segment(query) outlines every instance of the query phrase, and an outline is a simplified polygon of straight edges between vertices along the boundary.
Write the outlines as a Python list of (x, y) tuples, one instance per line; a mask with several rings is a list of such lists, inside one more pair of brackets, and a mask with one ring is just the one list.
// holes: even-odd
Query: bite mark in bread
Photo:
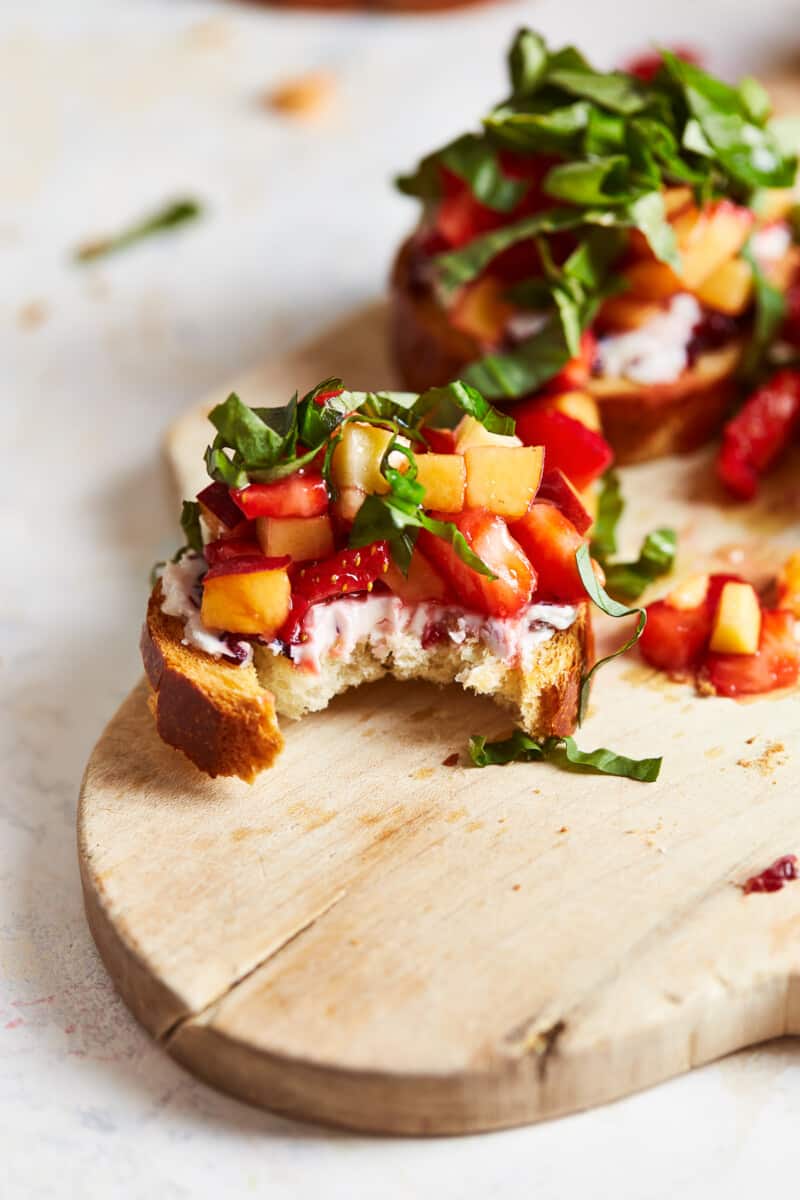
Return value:
[(401, 680), (419, 680), (444, 685), (454, 682), (473, 692), (493, 698), (533, 737), (565, 736), (576, 726), (580, 683), (592, 660), (593, 644), (588, 601), (579, 605), (575, 621), (568, 629), (557, 631), (539, 646), (527, 668), (504, 662), (480, 641), (438, 644), (425, 649), (410, 635), (393, 640), (391, 655), (380, 655), (363, 641), (344, 659), (329, 653), (322, 659), (318, 673), (299, 669), (287, 658), (257, 644), (254, 664), (239, 666), (222, 662), (183, 642), (182, 622), (161, 612), (162, 594), (158, 584), (150, 599), (141, 645), (147, 676), (152, 689), (151, 704), (159, 735), (210, 776), (235, 775), (248, 781), (273, 764), (284, 743), (275, 712), (294, 719), (324, 709), (334, 697), (348, 689), (390, 675)]

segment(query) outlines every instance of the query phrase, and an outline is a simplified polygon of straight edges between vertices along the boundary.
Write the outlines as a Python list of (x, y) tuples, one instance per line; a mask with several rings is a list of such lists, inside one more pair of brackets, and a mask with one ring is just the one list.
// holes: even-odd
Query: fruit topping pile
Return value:
[(422, 394), (350, 392), (337, 380), (329, 380), (280, 409), (250, 409), (233, 395), (209, 414), (218, 434), (205, 455), (212, 482), (184, 507), (183, 522), (189, 549), (205, 558), (199, 615), (207, 629), (292, 644), (303, 639), (303, 620), (312, 605), (386, 591), (410, 605), (428, 601), (502, 619), (514, 617), (531, 603), (575, 604), (587, 598), (575, 559), (592, 521), (587, 490), (611, 461), (609, 449), (598, 434), (560, 410), (525, 409), (516, 423), (493, 408), (473, 388), (457, 383)]
[(797, 635), (800, 618), (800, 551), (789, 557), (777, 580), (777, 606), (767, 608), (752, 585), (736, 576), (718, 574), (689, 577), (663, 599), (647, 606), (647, 624), (639, 644), (642, 656), (651, 665), (676, 677), (694, 676), (700, 692), (729, 697), (759, 694), (796, 685), (800, 676), (800, 640)]
[[(476, 358), (462, 376), (491, 399), (513, 401), (548, 388), (563, 391), (564, 373), (586, 366), (587, 345), (643, 330), (668, 311), (678, 296), (692, 301), (695, 326), (669, 361), (672, 371), (628, 376), (649, 383), (673, 381), (703, 351), (748, 341), (760, 352), (774, 331), (775, 299), (791, 288), (799, 265), (792, 221), (797, 160), (785, 152), (771, 121), (768, 95), (753, 78), (735, 87), (704, 72), (690, 53), (665, 51), (632, 63), (627, 71), (597, 72), (573, 46), (551, 51), (537, 32), (522, 29), (509, 52), (510, 93), (484, 118), (480, 131), (465, 134), (424, 158), (415, 172), (398, 180), (399, 189), (421, 200), (423, 213), (409, 253), (414, 281), (432, 292), (454, 328), (473, 342)], [(591, 356), (589, 369), (613, 377), (613, 363)]]

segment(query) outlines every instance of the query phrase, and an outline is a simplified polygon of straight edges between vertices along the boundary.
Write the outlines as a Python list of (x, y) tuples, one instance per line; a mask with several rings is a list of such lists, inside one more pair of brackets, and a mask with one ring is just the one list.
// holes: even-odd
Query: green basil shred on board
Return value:
[(672, 570), (677, 550), (677, 536), (673, 529), (666, 527), (657, 528), (645, 536), (637, 559), (627, 562), (613, 561), (617, 548), (617, 526), (625, 507), (617, 472), (611, 469), (604, 476), (598, 502), (597, 517), (592, 531), (591, 552), (603, 568), (606, 576), (606, 589), (611, 595), (629, 600), (638, 599), (649, 585)]
[[(462, 180), (481, 204), (509, 218), (506, 223), (434, 258), (434, 287), (446, 305), (501, 252), (534, 238), (542, 251), (556, 235), (568, 229), (576, 238), (581, 261), (594, 246), (594, 262), (589, 275), (570, 259), (559, 272), (545, 271), (513, 288), (514, 303), (546, 317), (545, 327), (513, 348), (485, 356), (465, 369), (464, 378), (490, 399), (528, 395), (554, 376), (576, 352), (577, 339), (591, 322), (601, 300), (615, 288), (614, 268), (621, 231), (636, 229), (646, 238), (655, 257), (676, 266), (679, 262), (674, 233), (666, 217), (662, 188), (688, 184), (701, 203), (723, 196), (751, 206), (763, 189), (791, 187), (798, 167), (793, 142), (780, 121), (772, 129), (768, 97), (751, 77), (732, 87), (664, 49), (660, 72), (648, 83), (620, 71), (597, 72), (573, 46), (552, 51), (537, 32), (525, 28), (516, 35), (509, 54), (510, 93), (486, 116), (479, 131), (469, 132), (424, 158), (415, 172), (397, 180), (400, 190), (421, 200), (429, 216), (441, 197), (443, 167)], [(523, 184), (503, 174), (501, 151), (558, 159), (541, 180), (541, 190), (553, 203), (532, 214), (513, 217)], [(775, 292), (754, 267), (756, 288), (756, 342), (748, 367), (778, 323)], [(612, 253), (598, 256), (597, 247), (606, 243)]]
[[(283, 408), (250, 408), (233, 392), (208, 415), (217, 435), (204, 454), (210, 478), (235, 489), (251, 483), (270, 483), (287, 476), (323, 455), (323, 473), (331, 493), (336, 492), (330, 475), (333, 453), (347, 423), (354, 420), (385, 428), (391, 436), (380, 467), (388, 486), (386, 495), (368, 495), (358, 512), (350, 536), (350, 545), (356, 547), (385, 539), (400, 570), (406, 575), (418, 533), (422, 529), (448, 542), (465, 564), (492, 580), (496, 576), (473, 551), (454, 523), (436, 520), (423, 511), (424, 488), (418, 483), (413, 444), (424, 440), (423, 423), (452, 428), (466, 413), (494, 434), (514, 434), (514, 419), (496, 410), (472, 385), (459, 381), (421, 393), (349, 391), (338, 378), (329, 378), (300, 399), (296, 393)], [(196, 509), (185, 503), (182, 521), (191, 548), (198, 520)], [(395, 454), (408, 460), (405, 472), (392, 465)]]
[[(503, 765), (513, 762), (551, 761), (564, 768), (620, 776), (642, 782), (654, 782), (658, 778), (662, 763), (661, 756), (637, 760), (604, 748), (582, 752), (571, 737), (534, 739), (517, 729), (509, 738), (491, 742), (480, 736), (472, 736), (469, 746), (470, 757), (475, 766)], [(602, 666), (628, 650), (638, 641), (645, 628), (647, 615), (643, 608), (626, 608), (607, 594), (594, 573), (589, 546), (585, 544), (576, 553), (576, 562), (582, 582), (591, 601), (607, 615), (618, 619), (637, 615), (636, 629), (633, 634), (611, 654), (595, 663), (581, 681), (578, 720), (580, 725), (586, 715), (592, 679)]]

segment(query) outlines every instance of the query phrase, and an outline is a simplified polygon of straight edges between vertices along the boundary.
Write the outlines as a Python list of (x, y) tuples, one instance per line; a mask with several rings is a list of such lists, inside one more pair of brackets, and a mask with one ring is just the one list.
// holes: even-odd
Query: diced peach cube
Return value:
[(212, 569), (204, 582), (200, 617), (208, 628), (236, 633), (272, 635), (284, 622), (290, 610), (290, 582), (286, 568), (239, 570), (227, 563), (228, 571), (216, 575)]
[(697, 574), (688, 577), (679, 584), (666, 596), (665, 601), (669, 607), (680, 610), (692, 610), (698, 608), (705, 600), (710, 581), (708, 574)]
[(507, 287), (502, 281), (491, 277), (485, 277), (463, 289), (452, 310), (450, 320), (455, 328), (484, 344), (495, 345), (502, 337), (506, 324), (514, 313), (514, 309), (504, 298), (504, 292)]
[(648, 301), (663, 301), (684, 290), (684, 284), (668, 264), (652, 259), (643, 259), (633, 263), (625, 269), (623, 276), (629, 286), (625, 295)]
[(752, 212), (727, 200), (721, 200), (699, 211), (693, 206), (675, 218), (673, 225), (676, 234), (681, 264), (678, 274), (688, 289), (698, 288), (722, 263), (740, 252), (751, 231), (755, 219)]
[(392, 438), (391, 430), (360, 422), (348, 422), (345, 426), (339, 443), (334, 451), (332, 465), (332, 477), (337, 488), (356, 487), (368, 493), (385, 494), (390, 488), (380, 470), (382, 459)]
[(466, 470), (464, 457), (456, 454), (427, 453), (416, 456), (417, 480), (425, 489), (423, 504), (425, 508), (436, 509), (447, 512), (458, 512), (463, 509), (466, 480)]
[(696, 290), (697, 297), (704, 305), (731, 316), (737, 316), (745, 311), (751, 300), (753, 289), (753, 274), (750, 265), (742, 258), (730, 258), (709, 275)]
[(334, 539), (330, 517), (326, 514), (313, 517), (259, 517), (256, 522), (256, 535), (262, 551), (266, 557), (280, 557), (288, 555), (296, 562), (310, 561), (327, 557), (334, 552)]
[(472, 416), (465, 415), (461, 420), (455, 430), (455, 453), (464, 455), (468, 448), (479, 446), (522, 446), (521, 440), (514, 435), (502, 435), (493, 433), (487, 430), (484, 425)]
[(593, 396), (586, 392), (575, 390), (557, 394), (551, 398), (547, 399), (546, 406), (561, 412), (597, 433), (602, 433), (602, 425), (598, 405)]
[(535, 496), (541, 481), (545, 453), (541, 446), (514, 447), (477, 446), (467, 450), (465, 455), (467, 479), (466, 490), (466, 504), (468, 508), (484, 508), (501, 516), (512, 518), (520, 517), (526, 513)]
[(778, 576), (778, 603), (781, 608), (789, 609), (798, 620), (800, 620), (800, 551), (795, 551), (789, 557), (784, 564)]
[(756, 592), (750, 584), (731, 581), (725, 584), (721, 593), (713, 624), (710, 647), (713, 652), (746, 655), (755, 654), (759, 645), (762, 616), (760, 604)]
[(358, 487), (342, 487), (332, 505), (332, 511), (335, 517), (346, 524), (352, 524), (366, 497), (365, 491)]

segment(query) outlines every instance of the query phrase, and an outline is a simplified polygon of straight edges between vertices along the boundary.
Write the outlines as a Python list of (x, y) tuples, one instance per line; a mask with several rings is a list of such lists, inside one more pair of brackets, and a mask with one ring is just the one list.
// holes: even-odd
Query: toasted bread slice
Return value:
[(159, 735), (165, 742), (181, 751), (200, 769), (213, 777), (235, 775), (249, 782), (262, 770), (272, 765), (283, 747), (284, 741), (277, 722), (274, 697), (261, 685), (254, 665), (241, 666), (221, 661), (182, 643), (184, 630), (180, 618), (163, 614), (161, 607), (163, 597), (159, 583), (151, 595), (141, 639), (142, 658), (152, 691), (150, 702)]
[(150, 599), (140, 647), (152, 690), (151, 704), (159, 735), (209, 775), (237, 775), (248, 782), (273, 763), (284, 744), (275, 713), (294, 719), (324, 709), (335, 696), (354, 686), (391, 675), (399, 679), (427, 681), (442, 685), (456, 682), (471, 691), (494, 698), (532, 737), (563, 736), (575, 730), (581, 679), (592, 661), (593, 645), (588, 601), (579, 605), (574, 623), (540, 644), (524, 666), (509, 666), (481, 642), (441, 643), (422, 650), (419, 639), (400, 632), (379, 654), (365, 639), (345, 659), (327, 653), (316, 672), (297, 668), (289, 659), (256, 644), (254, 664), (239, 666), (222, 662), (182, 642), (182, 621), (161, 612), (162, 594), (158, 584)]
[[(727, 345), (704, 354), (672, 384), (642, 385), (625, 379), (593, 378), (589, 387), (599, 406), (604, 432), (620, 464), (644, 461), (670, 454), (685, 453), (711, 439), (720, 430), (735, 395), (735, 373), (743, 351), (742, 341), (733, 341)], [(485, 352), (476, 339), (454, 328), (429, 288), (414, 281), (411, 245), (408, 240), (398, 253), (391, 279), (390, 339), (393, 358), (404, 385), (417, 392), (450, 382), (469, 364)]]

